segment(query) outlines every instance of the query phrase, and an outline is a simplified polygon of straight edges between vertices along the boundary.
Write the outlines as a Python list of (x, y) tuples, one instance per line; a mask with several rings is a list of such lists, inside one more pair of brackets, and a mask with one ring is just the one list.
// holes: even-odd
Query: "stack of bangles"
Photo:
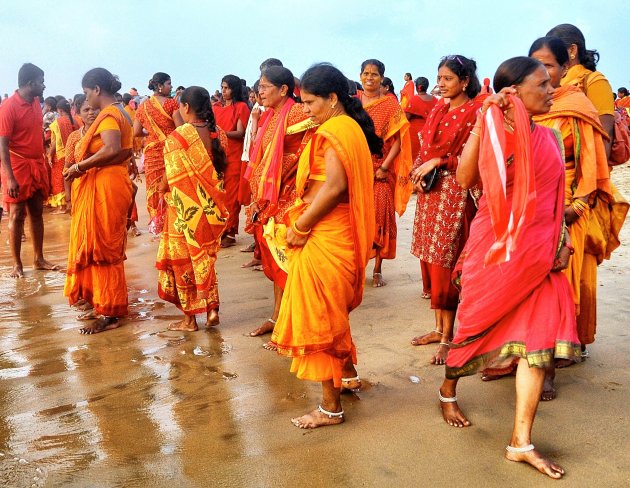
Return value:
[(574, 211), (577, 215), (581, 217), (589, 206), (588, 205), (587, 203), (579, 199), (575, 199), (571, 202), (571, 206)]
[(304, 237), (309, 235), (311, 231), (311, 229), (310, 229), (307, 231), (302, 231), (297, 228), (296, 222), (294, 222), (291, 227), (292, 231), (297, 235), (301, 237)]
[(74, 169), (77, 173), (82, 174), (85, 172), (81, 170), (78, 163), (75, 163), (73, 166)]

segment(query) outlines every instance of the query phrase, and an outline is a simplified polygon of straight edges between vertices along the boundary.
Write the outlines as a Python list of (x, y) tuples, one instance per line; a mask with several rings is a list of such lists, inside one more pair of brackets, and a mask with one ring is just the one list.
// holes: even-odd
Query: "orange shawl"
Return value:
[(563, 140), (570, 136), (573, 138), (576, 175), (571, 185), (574, 191), (573, 198), (585, 197), (598, 190), (611, 195), (611, 191), (608, 164), (604, 144), (604, 139), (609, 139), (599, 120), (599, 114), (591, 102), (579, 88), (573, 85), (566, 85), (557, 89), (554, 94), (552, 107), (548, 113), (534, 117), (534, 121), (541, 125), (555, 129), (561, 132)]

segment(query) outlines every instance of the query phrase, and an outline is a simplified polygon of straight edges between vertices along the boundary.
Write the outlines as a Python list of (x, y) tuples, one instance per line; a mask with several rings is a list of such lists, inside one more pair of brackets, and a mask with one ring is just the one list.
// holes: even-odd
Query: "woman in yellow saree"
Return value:
[(225, 133), (217, 128), (208, 91), (201, 87), (191, 86), (183, 91), (180, 97), (180, 113), (185, 123), (173, 131), (166, 140), (164, 150), (165, 175), (159, 188), (167, 204), (167, 211), (158, 251), (156, 266), (158, 270), (158, 293), (161, 298), (176, 305), (184, 314), (184, 319), (169, 325), (169, 330), (198, 331), (195, 315), (205, 313), (207, 318), (206, 327), (219, 324), (219, 305), (218, 282), (214, 266), (220, 246), (220, 239), (226, 225), (228, 215), (225, 205), (225, 193), (223, 187), (223, 176), (226, 166), (225, 147), (227, 143)]
[(127, 316), (128, 310), (128, 300), (124, 266), (128, 218), (132, 201), (132, 186), (128, 174), (127, 164), (132, 153), (132, 129), (129, 118), (121, 105), (117, 103), (114, 95), (121, 87), (120, 81), (104, 68), (95, 68), (84, 75), (82, 85), (88, 104), (95, 109), (100, 109), (100, 113), (81, 140), (75, 152), (77, 162), (65, 170), (66, 182), (78, 178), (78, 182), (72, 186), (72, 214), (68, 260), (68, 268), (64, 292), (72, 305), (83, 299), (93, 306), (97, 320), (79, 331), (85, 334), (93, 334), (119, 327), (119, 317)]
[(322, 382), (323, 399), (318, 408), (303, 416), (291, 420), (298, 428), (310, 428), (338, 424), (345, 421), (339, 394), (345, 377), (355, 376), (356, 352), (350, 332), (349, 312), (359, 305), (363, 295), (366, 266), (372, 246), (375, 222), (374, 216), (373, 177), (371, 153), (380, 153), (383, 143), (374, 130), (374, 124), (357, 99), (349, 97), (346, 79), (340, 71), (328, 64), (319, 64), (308, 69), (302, 78), (301, 94), (304, 104), (303, 111), (320, 126), (300, 156), (296, 178), (297, 200), (285, 217), (287, 231), (286, 240), (289, 247), (289, 271), (278, 320), (272, 335), (272, 343), (276, 345), (279, 354), (294, 358), (290, 369), (301, 379)]

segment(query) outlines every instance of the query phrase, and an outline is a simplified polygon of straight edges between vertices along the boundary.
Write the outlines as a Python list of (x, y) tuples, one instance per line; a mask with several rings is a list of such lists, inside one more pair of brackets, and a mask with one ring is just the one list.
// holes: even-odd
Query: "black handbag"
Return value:
[(438, 169), (437, 167), (425, 175), (423, 177), (424, 186), (421, 187), (424, 192), (429, 192), (433, 188), (437, 182), (439, 175)]

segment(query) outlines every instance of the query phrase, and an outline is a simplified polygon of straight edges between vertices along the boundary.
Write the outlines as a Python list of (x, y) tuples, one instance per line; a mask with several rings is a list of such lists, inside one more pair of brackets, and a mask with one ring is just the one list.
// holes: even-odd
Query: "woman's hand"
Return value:
[(261, 111), (259, 107), (255, 108), (251, 111), (251, 114), (253, 121), (258, 121), (260, 117), (261, 113)]
[(571, 225), (578, 220), (580, 216), (576, 213), (572, 206), (567, 206), (565, 209), (564, 214), (565, 218), (565, 222), (567, 225)]
[(387, 180), (388, 174), (388, 170), (383, 170), (380, 166), (376, 171), (374, 177), (375, 181), (383, 181)]
[(63, 174), (65, 182), (66, 181), (71, 181), (84, 175), (86, 173), (83, 171), (78, 170), (78, 164), (74, 164), (64, 170)]
[(571, 250), (568, 246), (563, 246), (560, 250), (558, 256), (555, 260), (551, 271), (562, 271), (568, 267), (569, 259), (571, 255)]
[(414, 170), (412, 172), (410, 176), (415, 189), (418, 191), (424, 191), (425, 184), (423, 178), (434, 169), (440, 165), (440, 158), (434, 158), (427, 161)]
[(286, 241), (287, 239), (287, 244), (289, 248), (302, 247), (305, 245), (308, 239), (308, 235), (301, 236), (295, 233), (290, 226), (287, 230)]
[(517, 95), (517, 90), (512, 87), (505, 87), (497, 93), (491, 95), (486, 98), (483, 103), (481, 110), (484, 114), (491, 105), (495, 105), (499, 107), (504, 112), (509, 109), (513, 107), (509, 100), (508, 95)]

